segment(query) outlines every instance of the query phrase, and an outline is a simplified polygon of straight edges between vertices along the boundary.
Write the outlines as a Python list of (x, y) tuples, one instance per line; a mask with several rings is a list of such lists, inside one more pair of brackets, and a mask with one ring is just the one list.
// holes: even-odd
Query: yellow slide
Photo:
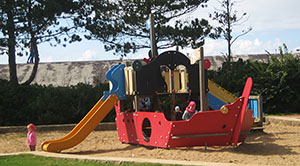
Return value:
[(84, 140), (98, 125), (112, 109), (117, 101), (118, 100), (118, 96), (114, 94), (112, 94), (104, 101), (100, 99), (96, 104), (80, 122), (76, 125), (72, 131), (68, 133), (65, 137), (55, 140), (46, 141), (42, 143), (41, 147), (43, 151), (52, 152), (59, 152), (61, 151), (75, 146)]
[(230, 103), (234, 102), (237, 98), (237, 97), (217, 84), (214, 82), (208, 79), (208, 85), (209, 93), (216, 97), (217, 98), (225, 103)]

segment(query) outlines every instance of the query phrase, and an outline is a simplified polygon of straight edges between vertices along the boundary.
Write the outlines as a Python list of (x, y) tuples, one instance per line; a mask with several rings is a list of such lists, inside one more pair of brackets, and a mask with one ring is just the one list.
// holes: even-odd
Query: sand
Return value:
[[(248, 136), (244, 143), (237, 147), (228, 146), (224, 147), (208, 147), (205, 151), (204, 147), (165, 149), (141, 146), (137, 145), (123, 144), (118, 141), (117, 131), (94, 131), (81, 143), (73, 148), (60, 152), (62, 153), (82, 155), (99, 156), (129, 157), (140, 158), (145, 158), (168, 159), (193, 161), (212, 162), (243, 164), (266, 165), (300, 165), (300, 126), (292, 126), (276, 124), (269, 124), (264, 126), (265, 128), (263, 132), (257, 131)], [(26, 145), (26, 129), (23, 133), (12, 133), (0, 134), (0, 153), (25, 152), (30, 150)], [(70, 131), (45, 132), (37, 131), (38, 145), (47, 140), (58, 139), (68, 133)], [(37, 150), (41, 150), (40, 146), (37, 146)]]

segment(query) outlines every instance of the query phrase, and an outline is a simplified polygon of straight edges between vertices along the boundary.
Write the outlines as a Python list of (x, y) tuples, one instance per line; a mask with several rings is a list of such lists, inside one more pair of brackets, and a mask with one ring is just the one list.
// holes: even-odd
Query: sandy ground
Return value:
[[(264, 132), (255, 132), (248, 136), (244, 144), (237, 147), (209, 147), (206, 151), (204, 147), (183, 148), (169, 149), (153, 148), (136, 145), (123, 144), (118, 141), (117, 131), (93, 131), (82, 143), (71, 149), (63, 151), (62, 153), (76, 154), (80, 155), (103, 156), (125, 157), (146, 158), (168, 159), (194, 161), (231, 163), (242, 164), (267, 165), (300, 165), (300, 126), (296, 127), (292, 126), (274, 124), (270, 124), (265, 126)], [(23, 133), (12, 133), (0, 134), (0, 153), (22, 152), (30, 150), (26, 145), (26, 129)], [(47, 140), (57, 139), (68, 133), (70, 131), (60, 132), (41, 132), (37, 132), (38, 141), (38, 145)], [(37, 150), (41, 150), (40, 146), (37, 146)]]

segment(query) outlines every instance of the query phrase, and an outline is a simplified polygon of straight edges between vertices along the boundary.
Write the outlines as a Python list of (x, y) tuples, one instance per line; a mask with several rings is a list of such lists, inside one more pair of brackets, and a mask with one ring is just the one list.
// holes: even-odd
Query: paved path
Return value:
[(267, 123), (283, 124), (285, 125), (296, 126), (300, 126), (300, 115), (287, 115), (285, 116), (266, 116), (265, 118)]
[[(163, 164), (175, 165), (192, 166), (238, 166), (241, 164), (227, 163), (222, 163), (208, 162), (192, 161), (172, 160), (156, 159), (136, 158), (116, 157), (95, 157), (84, 155), (65, 154), (59, 153), (54, 153), (38, 151), (34, 151), (36, 152), (28, 152), (16, 153), (4, 154), (0, 154), (0, 158), (2, 156), (7, 156), (23, 154), (31, 154), (40, 156), (57, 158), (70, 159), (76, 159), (83, 160), (96, 161), (104, 163), (111, 162), (120, 164), (125, 162), (132, 163), (130, 162), (141, 163), (147, 163), (158, 164), (156, 163)], [(253, 165), (245, 164), (242, 166), (255, 166)]]

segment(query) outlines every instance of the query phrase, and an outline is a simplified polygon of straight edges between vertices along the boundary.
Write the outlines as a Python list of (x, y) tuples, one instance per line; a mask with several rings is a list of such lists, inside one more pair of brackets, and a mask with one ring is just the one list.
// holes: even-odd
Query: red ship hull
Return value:
[(119, 140), (124, 143), (137, 144), (148, 146), (166, 148), (202, 146), (223, 146), (230, 145), (237, 146), (238, 143), (244, 141), (255, 119), (252, 117), (253, 111), (247, 109), (247, 105), (252, 85), (252, 79), (249, 78), (244, 88), (243, 95), (234, 102), (235, 103), (225, 105), (223, 111), (222, 109), (218, 110), (199, 112), (193, 115), (190, 120), (171, 121), (167, 121), (163, 113), (147, 112), (138, 112), (124, 113), (120, 111), (120, 103), (116, 105), (116, 121), (118, 132)]

